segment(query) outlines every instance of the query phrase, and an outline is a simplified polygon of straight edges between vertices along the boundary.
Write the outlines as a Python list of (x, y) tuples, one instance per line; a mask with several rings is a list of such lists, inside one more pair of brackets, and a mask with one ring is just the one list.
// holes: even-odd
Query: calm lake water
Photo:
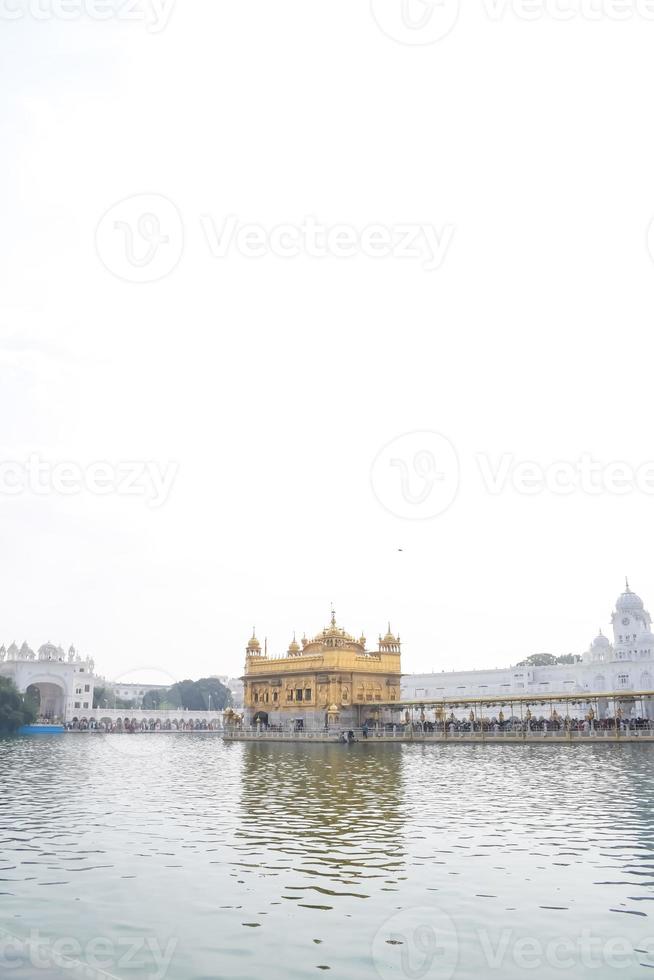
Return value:
[(67, 736), (0, 740), (0, 971), (16, 978), (84, 977), (283, 980), (327, 974), (335, 978), (394, 978), (398, 980), (572, 977), (654, 977), (654, 748), (649, 746), (299, 745), (223, 744), (220, 738), (200, 735), (112, 736), (73, 734)]

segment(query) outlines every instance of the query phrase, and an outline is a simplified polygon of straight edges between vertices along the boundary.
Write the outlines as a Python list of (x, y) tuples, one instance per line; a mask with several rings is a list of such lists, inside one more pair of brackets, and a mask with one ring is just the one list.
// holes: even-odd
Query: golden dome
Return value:
[(248, 643), (247, 648), (248, 651), (259, 652), (261, 648), (259, 641), (256, 637), (255, 631), (253, 628), (253, 633)]
[(387, 633), (384, 637), (384, 642), (389, 643), (397, 643), (397, 638), (393, 634), (391, 630), (390, 623), (388, 625), (388, 629)]
[(336, 622), (335, 612), (332, 606), (331, 624), (316, 635), (313, 642), (321, 642), (328, 638), (337, 638), (344, 641), (353, 643), (357, 642), (354, 637), (345, 630), (339, 627)]
[(288, 655), (296, 655), (301, 652), (300, 646), (297, 642), (294, 633), (293, 639), (288, 649)]

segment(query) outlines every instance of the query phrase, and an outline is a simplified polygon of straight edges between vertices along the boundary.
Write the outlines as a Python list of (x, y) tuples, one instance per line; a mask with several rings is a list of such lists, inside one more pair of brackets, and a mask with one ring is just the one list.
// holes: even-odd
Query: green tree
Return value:
[(208, 677), (194, 681), (187, 679), (177, 683), (165, 690), (147, 691), (143, 698), (143, 707), (150, 710), (154, 710), (158, 708), (186, 709), (195, 711), (214, 710), (222, 710), (231, 706), (232, 702), (232, 692), (216, 678)]
[(110, 708), (125, 709), (130, 709), (135, 707), (135, 700), (124, 699), (116, 696), (113, 689), (103, 686), (99, 686), (94, 689), (93, 706), (94, 709)]
[(543, 653), (541, 654), (533, 654), (516, 665), (520, 667), (534, 667), (555, 665), (557, 662), (557, 658), (550, 654)]
[(175, 707), (179, 706), (170, 702), (169, 693), (170, 689), (153, 689), (145, 692), (142, 699), (142, 707), (147, 710), (155, 710)]
[(520, 667), (528, 667), (549, 666), (559, 664), (572, 664), (582, 661), (582, 656), (570, 653), (564, 655), (556, 656), (549, 654), (543, 653), (541, 654), (535, 654), (530, 656), (516, 665)]
[(31, 723), (37, 718), (33, 705), (26, 703), (25, 699), (20, 693), (13, 682), (7, 678), (0, 677), (0, 734), (9, 734), (14, 732), (22, 725)]
[(107, 699), (108, 701), (107, 707), (114, 707), (120, 709), (132, 709), (136, 708), (136, 702), (132, 699), (125, 699), (118, 697), (114, 699)]
[(107, 702), (107, 707), (111, 702), (111, 700), (107, 690), (106, 686), (97, 686), (94, 688), (93, 707), (95, 709), (104, 707), (105, 699)]

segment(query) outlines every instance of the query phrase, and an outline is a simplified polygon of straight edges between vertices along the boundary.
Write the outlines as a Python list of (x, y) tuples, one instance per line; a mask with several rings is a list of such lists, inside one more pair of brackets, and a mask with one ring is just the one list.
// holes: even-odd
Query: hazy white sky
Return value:
[[(153, 667), (174, 678), (240, 671), (252, 624), (274, 652), (326, 625), (332, 600), (342, 626), (373, 639), (389, 620), (403, 638), (405, 670), (504, 665), (535, 651), (580, 652), (608, 617), (624, 578), (654, 607), (651, 335), (654, 274), (647, 233), (654, 214), (654, 131), (651, 124), (654, 25), (635, 4), (629, 21), (615, 20), (610, 4), (569, 1), (574, 17), (563, 20), (549, 1), (536, 22), (499, 3), (466, 4), (448, 35), (427, 44), (439, 18), (457, 13), (452, 0), (432, 11), (420, 1), (382, 0), (207, 2), (180, 0), (152, 24), (128, 20), (119, 0), (112, 20), (64, 19), (54, 0), (39, 0), (46, 16), (4, 0), (0, 35), (4, 193), (0, 324), (2, 491), (2, 642), (74, 642), (110, 678)], [(72, 464), (69, 479), (103, 461), (105, 492), (62, 493), (60, 465)], [(38, 481), (19, 475), (30, 455), (42, 467)], [(143, 494), (126, 493), (126, 478), (140, 469)], [(173, 481), (160, 500), (151, 473)]]

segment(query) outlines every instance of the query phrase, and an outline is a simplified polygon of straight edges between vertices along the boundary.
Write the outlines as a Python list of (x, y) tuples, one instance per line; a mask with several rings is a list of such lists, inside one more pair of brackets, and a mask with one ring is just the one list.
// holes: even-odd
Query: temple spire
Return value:
[(626, 591), (629, 592), (630, 590), (629, 582), (627, 576), (625, 577)]
[(335, 610), (333, 602), (331, 604), (331, 624), (332, 626), (336, 626), (336, 621)]

